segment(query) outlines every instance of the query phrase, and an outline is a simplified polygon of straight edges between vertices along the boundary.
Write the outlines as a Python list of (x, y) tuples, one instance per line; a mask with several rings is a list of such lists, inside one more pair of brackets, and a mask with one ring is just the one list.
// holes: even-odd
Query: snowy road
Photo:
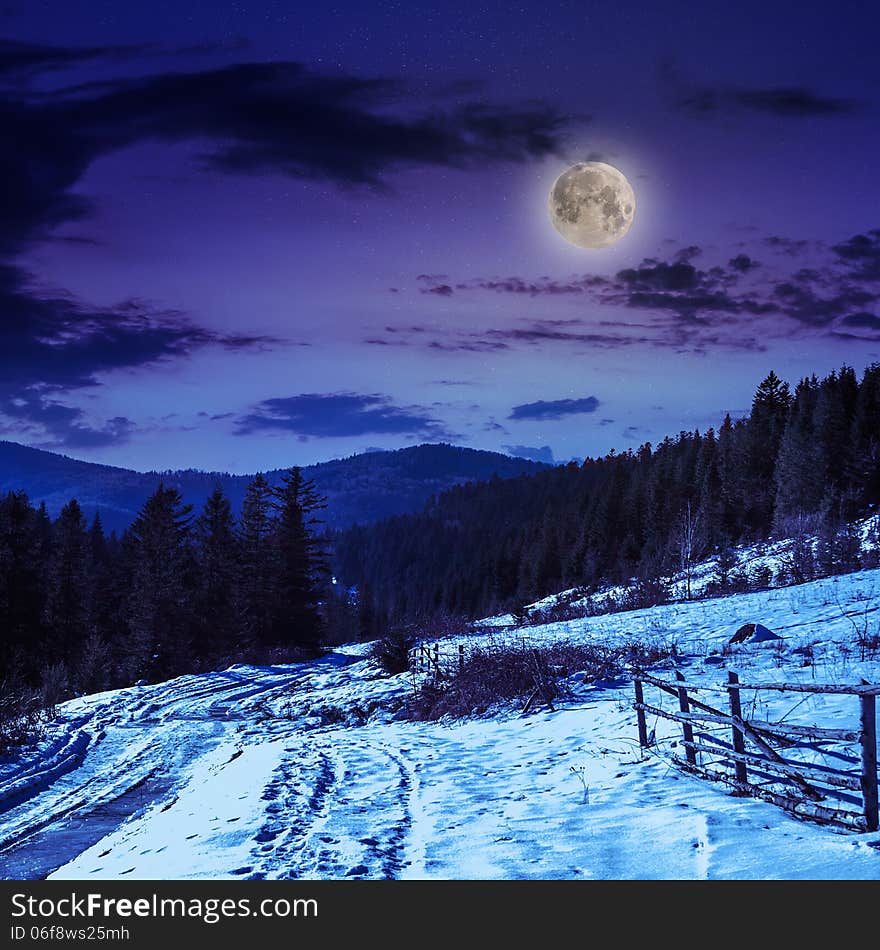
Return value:
[[(639, 755), (629, 688), (584, 688), (562, 707), (521, 717), (516, 710), (458, 723), (397, 722), (393, 710), (412, 686), (409, 677), (384, 677), (353, 647), (308, 665), (267, 668), (243, 667), (90, 697), (66, 703), (51, 735), (20, 762), (0, 764), (0, 866), (4, 878), (166, 879), (171, 878), (356, 878), (521, 879), (880, 878), (880, 834), (839, 833), (795, 820), (769, 804), (730, 796), (722, 787), (679, 773), (660, 755)], [(880, 672), (857, 664), (839, 644), (853, 638), (851, 616), (858, 610), (873, 615), (880, 574), (867, 572), (843, 584), (827, 582), (742, 598), (624, 614), (533, 631), (533, 637), (623, 636), (652, 624), (703, 643), (704, 654), (730, 634), (732, 608), (790, 633), (784, 647), (729, 659), (754, 675), (802, 674), (835, 680)], [(827, 645), (823, 669), (802, 670), (797, 645), (818, 640)], [(847, 708), (799, 706), (805, 721), (838, 722)], [(720, 674), (694, 654), (688, 676)]]

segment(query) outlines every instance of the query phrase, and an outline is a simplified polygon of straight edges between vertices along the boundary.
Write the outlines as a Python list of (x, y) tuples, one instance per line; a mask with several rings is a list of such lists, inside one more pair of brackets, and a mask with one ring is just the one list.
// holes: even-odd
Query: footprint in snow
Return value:
[(346, 874), (346, 877), (350, 877), (368, 874), (370, 869), (366, 866), (361, 864), (362, 865), (357, 865), (349, 870)]

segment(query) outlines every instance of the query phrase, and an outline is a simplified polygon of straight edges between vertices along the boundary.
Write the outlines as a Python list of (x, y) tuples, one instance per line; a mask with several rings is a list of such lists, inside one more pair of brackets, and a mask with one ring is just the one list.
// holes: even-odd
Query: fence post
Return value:
[(641, 708), (644, 702), (642, 681), (637, 678), (634, 682), (638, 728), (639, 744), (643, 749), (648, 747), (647, 726), (644, 708)]
[(439, 645), (435, 642), (433, 649), (433, 660), (434, 664), (435, 672), (439, 672)]
[[(689, 765), (696, 767), (696, 752), (693, 747), (694, 736), (692, 725), (688, 722), (684, 722), (682, 726), (685, 748), (686, 760)], [(690, 712), (687, 692), (684, 687), (678, 687), (678, 694), (680, 711), (686, 715)], [(676, 671), (676, 677), (678, 681), (683, 682), (685, 678), (680, 671)]]
[[(742, 723), (741, 697), (739, 689), (729, 689), (729, 702), (732, 717)], [(745, 740), (743, 732), (733, 724), (732, 729), (732, 742), (734, 751), (740, 754), (745, 754)], [(734, 760), (736, 781), (744, 785), (748, 782), (747, 768), (745, 762), (738, 760)], [(732, 671), (728, 673), (728, 684), (737, 684), (739, 680), (738, 674)]]
[(464, 648), (463, 644), (459, 644), (458, 650), (458, 654), (459, 672), (462, 673), (464, 666)]
[(876, 714), (876, 702), (874, 696), (862, 695), (860, 699), (861, 705), (861, 752), (862, 764), (861, 783), (864, 805), (864, 812), (868, 831), (878, 831), (878, 778)]

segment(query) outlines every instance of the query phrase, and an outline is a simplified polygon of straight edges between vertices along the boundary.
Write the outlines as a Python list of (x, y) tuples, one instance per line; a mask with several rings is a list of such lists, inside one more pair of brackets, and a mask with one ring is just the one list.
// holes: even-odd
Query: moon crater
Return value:
[(590, 249), (604, 248), (613, 244), (626, 234), (632, 223), (635, 211), (635, 194), (627, 179), (619, 170), (603, 162), (586, 162), (573, 165), (556, 179), (549, 196), (549, 209), (551, 221), (558, 232), (569, 242), (579, 247)]

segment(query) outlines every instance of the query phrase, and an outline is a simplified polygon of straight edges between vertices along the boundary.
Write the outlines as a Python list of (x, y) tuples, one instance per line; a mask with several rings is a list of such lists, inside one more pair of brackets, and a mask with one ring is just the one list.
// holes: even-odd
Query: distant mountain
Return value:
[[(460, 483), (531, 474), (549, 467), (542, 463), (442, 443), (421, 445), (395, 451), (375, 451), (302, 468), (306, 476), (315, 480), (318, 490), (328, 498), (328, 508), (324, 514), (327, 525), (338, 528), (375, 521), (393, 515), (420, 510), (431, 496)], [(143, 473), (115, 467), (91, 463), (5, 441), (0, 441), (0, 493), (23, 489), (34, 503), (45, 502), (53, 517), (70, 498), (77, 498), (89, 518), (99, 510), (106, 530), (126, 528), (160, 482), (178, 489), (186, 502), (199, 508), (218, 482), (238, 512), (248, 484), (252, 477), (194, 470)], [(278, 482), (284, 470), (265, 472), (270, 482)]]

